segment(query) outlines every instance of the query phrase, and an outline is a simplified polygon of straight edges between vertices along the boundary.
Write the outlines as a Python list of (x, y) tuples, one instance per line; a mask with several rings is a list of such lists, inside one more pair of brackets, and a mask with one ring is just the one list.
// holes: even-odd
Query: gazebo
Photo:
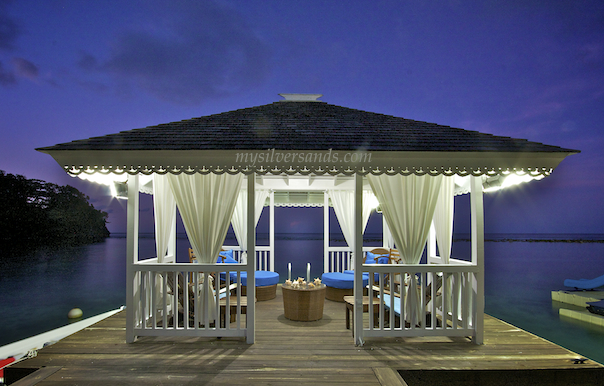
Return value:
[[(325, 208), (332, 204), (349, 247), (333, 248), (325, 241), (324, 272), (354, 269), (354, 294), (353, 333), (355, 344), (362, 345), (367, 337), (430, 336), (471, 336), (475, 344), (483, 344), (484, 276), (483, 192), (547, 177), (564, 158), (579, 151), (523, 140), (487, 134), (332, 105), (319, 100), (321, 94), (280, 94), (284, 99), (274, 103), (65, 143), (37, 149), (52, 156), (69, 174), (104, 183), (117, 190), (127, 187), (127, 342), (134, 342), (137, 336), (239, 336), (254, 344), (255, 302), (246, 302), (238, 285), (233, 296), (225, 296), (218, 289), (218, 275), (212, 284), (212, 272), (234, 272), (236, 285), (244, 271), (249, 283), (254, 283), (255, 269), (274, 269), (273, 243), (266, 249), (255, 246), (255, 229), (261, 208), (268, 199), (271, 209), (271, 234), (274, 230), (273, 213), (275, 194), (282, 192), (305, 192), (321, 199)], [(387, 247), (397, 249), (401, 257), (400, 264), (364, 264), (362, 235), (372, 196), (377, 198), (388, 233), (384, 238)], [(471, 256), (460, 260), (450, 257), (455, 194), (471, 194)], [(154, 194), (157, 257), (140, 261), (138, 254), (139, 191)], [(382, 295), (385, 274), (395, 281), (403, 295), (379, 302), (379, 324), (363, 323), (363, 290)], [(176, 209), (180, 212), (197, 264), (176, 263)], [(217, 262), (230, 222), (237, 232), (239, 264), (221, 264)], [(395, 323), (393, 311), (384, 319), (386, 309), (394, 310), (398, 308), (401, 322)], [(248, 284), (247, 298), (254, 299), (255, 287)], [(363, 272), (369, 273), (370, 285), (363, 286)], [(424, 265), (419, 262), (425, 250), (427, 257)], [(232, 288), (228, 273), (225, 288)], [(436, 283), (439, 278), (442, 284), (439, 292)]]

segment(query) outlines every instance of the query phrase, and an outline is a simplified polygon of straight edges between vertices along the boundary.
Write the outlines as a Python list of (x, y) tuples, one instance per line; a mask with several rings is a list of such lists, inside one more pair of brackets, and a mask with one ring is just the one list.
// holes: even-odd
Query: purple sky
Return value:
[(583, 153), (569, 157), (550, 177), (510, 192), (485, 197), (486, 232), (535, 232), (604, 233), (603, 184), (604, 3), (600, 1), (345, 1), (171, 1), (86, 1), (70, 0), (0, 1), (0, 170), (61, 184), (72, 184), (89, 195), (97, 208), (110, 212), (110, 231), (124, 231), (125, 209), (105, 196), (108, 191), (67, 176), (51, 157), (33, 150), (37, 147), (279, 101), (278, 93), (321, 93), (327, 103), (495, 134), (516, 137), (579, 150)]

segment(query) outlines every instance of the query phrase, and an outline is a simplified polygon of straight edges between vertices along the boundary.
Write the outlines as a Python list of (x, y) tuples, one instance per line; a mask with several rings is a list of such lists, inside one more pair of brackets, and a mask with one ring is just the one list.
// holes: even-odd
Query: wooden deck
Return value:
[[(166, 338), (144, 337), (131, 344), (125, 344), (125, 313), (122, 312), (40, 351), (37, 356), (20, 363), (19, 367), (46, 367), (47, 378), (38, 380), (38, 385), (67, 384), (97, 385), (143, 384), (248, 385), (252, 384), (273, 385), (329, 385), (333, 384), (360, 385), (405, 385), (397, 370), (424, 370), (424, 374), (433, 373), (426, 370), (514, 370), (545, 369), (572, 372), (571, 376), (554, 375), (552, 379), (559, 381), (566, 379), (564, 383), (546, 383), (572, 385), (567, 379), (576, 380), (582, 384), (602, 384), (604, 367), (589, 360), (582, 364), (573, 363), (581, 356), (489, 316), (485, 316), (485, 344), (478, 347), (465, 338), (420, 338), (368, 340), (363, 347), (354, 347), (351, 331), (345, 328), (346, 304), (326, 300), (323, 320), (315, 322), (293, 322), (284, 318), (281, 289), (279, 285), (276, 299), (256, 303), (256, 343), (248, 346), (243, 339), (187, 338)], [(459, 372), (434, 373), (448, 385), (467, 384), (486, 384), (477, 375), (485, 372)], [(509, 375), (497, 375), (491, 379), (511, 381)], [(464, 375), (466, 381), (456, 381), (452, 374)], [(470, 373), (474, 383), (467, 381)], [(569, 369), (584, 369), (579, 372)], [(429, 384), (440, 384), (432, 380)]]

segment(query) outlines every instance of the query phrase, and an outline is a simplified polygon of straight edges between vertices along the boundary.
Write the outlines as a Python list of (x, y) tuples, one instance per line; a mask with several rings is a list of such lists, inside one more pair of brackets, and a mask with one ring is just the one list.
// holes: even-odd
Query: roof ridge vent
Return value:
[(285, 99), (281, 101), (302, 101), (306, 102), (310, 101), (314, 101), (321, 102), (317, 100), (324, 95), (320, 94), (313, 94), (291, 93), (280, 93), (282, 94), (277, 94), (284, 98)]

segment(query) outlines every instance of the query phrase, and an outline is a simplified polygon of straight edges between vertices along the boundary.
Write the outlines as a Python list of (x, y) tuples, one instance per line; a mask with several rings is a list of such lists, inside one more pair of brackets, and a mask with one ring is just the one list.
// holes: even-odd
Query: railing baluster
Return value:
[(237, 330), (241, 329), (241, 296), (242, 298), (241, 291), (242, 293), (241, 286), (241, 271), (237, 271), (237, 313), (236, 320)]
[(162, 329), (166, 329), (167, 327), (167, 317), (168, 293), (167, 288), (168, 290), (167, 281), (167, 272), (161, 272), (162, 282), (161, 286), (162, 290), (162, 295), (163, 300), (162, 307)]
[(151, 321), (152, 325), (151, 328), (154, 329), (156, 328), (156, 315), (157, 313), (156, 308), (157, 298), (156, 279), (155, 281), (157, 273), (156, 275), (155, 271), (150, 273), (151, 284), (150, 288), (151, 290), (151, 308), (150, 306), (151, 314)]
[(461, 271), (456, 273), (455, 284), (455, 310), (456, 324), (455, 322), (456, 328), (460, 327), (460, 319), (461, 315), (460, 311), (461, 303), (460, 305), (461, 299), (461, 283), (462, 275)]
[(148, 271), (143, 271), (142, 277), (141, 280), (142, 284), (140, 293), (141, 299), (140, 301), (141, 305), (141, 326), (142, 328), (146, 328), (146, 318), (147, 320), (146, 313), (146, 302), (147, 298), (146, 294), (147, 288), (147, 281)]

